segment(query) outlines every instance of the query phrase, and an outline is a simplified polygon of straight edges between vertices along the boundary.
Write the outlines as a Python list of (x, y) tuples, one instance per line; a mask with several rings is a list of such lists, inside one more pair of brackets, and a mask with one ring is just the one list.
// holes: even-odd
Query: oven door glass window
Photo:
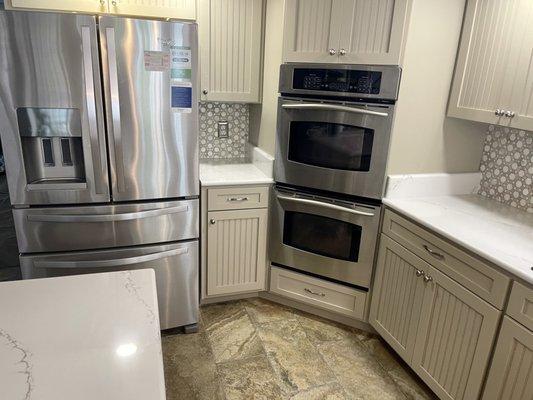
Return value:
[(328, 257), (343, 260), (356, 262), (358, 261), (362, 230), (361, 226), (322, 216), (290, 211), (285, 211), (284, 216), (284, 225), (283, 240), (284, 244), (295, 248)]
[(300, 121), (291, 121), (290, 126), (288, 158), (292, 161), (315, 166), (335, 169), (357, 171), (369, 171), (371, 162), (374, 131), (370, 129), (355, 126), (336, 123)]

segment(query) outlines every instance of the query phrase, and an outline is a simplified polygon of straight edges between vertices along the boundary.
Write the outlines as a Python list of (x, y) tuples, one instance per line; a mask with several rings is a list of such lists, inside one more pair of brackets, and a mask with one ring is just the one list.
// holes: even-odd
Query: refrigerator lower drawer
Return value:
[(161, 330), (197, 323), (198, 319), (199, 296), (198, 291), (199, 284), (198, 265), (198, 240), (186, 242), (153, 246), (146, 246), (127, 249), (119, 249), (82, 252), (56, 253), (52, 255), (21, 255), (20, 261), (23, 278), (28, 279), (116, 271), (150, 268), (155, 270)]
[(13, 210), (18, 246), (21, 253), (50, 252), (121, 247), (192, 239), (199, 237), (199, 199), (174, 201), (112, 205), (17, 209)]

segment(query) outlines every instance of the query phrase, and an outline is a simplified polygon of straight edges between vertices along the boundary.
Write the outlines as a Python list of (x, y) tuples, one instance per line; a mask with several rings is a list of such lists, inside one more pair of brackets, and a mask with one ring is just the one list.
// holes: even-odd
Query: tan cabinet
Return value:
[(483, 396), (483, 400), (529, 400), (533, 399), (533, 332), (509, 318), (505, 316), (503, 322)]
[(441, 399), (473, 399), (479, 396), (498, 322), (501, 312), (387, 236), (382, 235), (370, 311), (370, 323)]
[(460, 48), (449, 102), (448, 115), (454, 117), (489, 123), (499, 124), (533, 131), (533, 23), (533, 3), (529, 0), (470, 0), (467, 5)]
[(283, 62), (351, 63), (368, 64), (400, 64), (404, 36), (410, 0), (285, 0)]
[(149, 0), (49, 0), (45, 1), (41, 0), (8, 0), (6, 3), (6, 9), (24, 9), (41, 10), (72, 11), (90, 13), (107, 13), (131, 16), (165, 18), (191, 20), (196, 20), (196, 0), (160, 0), (156, 2)]
[(200, 0), (198, 17), (201, 60), (201, 99), (205, 101), (216, 101), (256, 103), (260, 102), (261, 75), (261, 65), (263, 0)]

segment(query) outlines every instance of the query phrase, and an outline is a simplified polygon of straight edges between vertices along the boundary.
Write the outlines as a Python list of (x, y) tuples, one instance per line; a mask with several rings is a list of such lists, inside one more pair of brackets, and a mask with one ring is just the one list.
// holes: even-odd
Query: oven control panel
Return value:
[(382, 72), (380, 71), (348, 70), (343, 69), (295, 68), (293, 74), (293, 89), (313, 90), (318, 91), (367, 94), (380, 95)]

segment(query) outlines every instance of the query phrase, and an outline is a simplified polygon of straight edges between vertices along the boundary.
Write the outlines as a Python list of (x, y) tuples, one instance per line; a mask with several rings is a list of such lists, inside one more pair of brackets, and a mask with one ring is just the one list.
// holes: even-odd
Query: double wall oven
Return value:
[(273, 204), (270, 251), (271, 261), (277, 265), (296, 269), (336, 281), (364, 288), (369, 288), (373, 265), (381, 212), (381, 200), (383, 193), (394, 109), (399, 87), (400, 68), (393, 66), (283, 64), (281, 68), (275, 170), (276, 187), (273, 191)]

